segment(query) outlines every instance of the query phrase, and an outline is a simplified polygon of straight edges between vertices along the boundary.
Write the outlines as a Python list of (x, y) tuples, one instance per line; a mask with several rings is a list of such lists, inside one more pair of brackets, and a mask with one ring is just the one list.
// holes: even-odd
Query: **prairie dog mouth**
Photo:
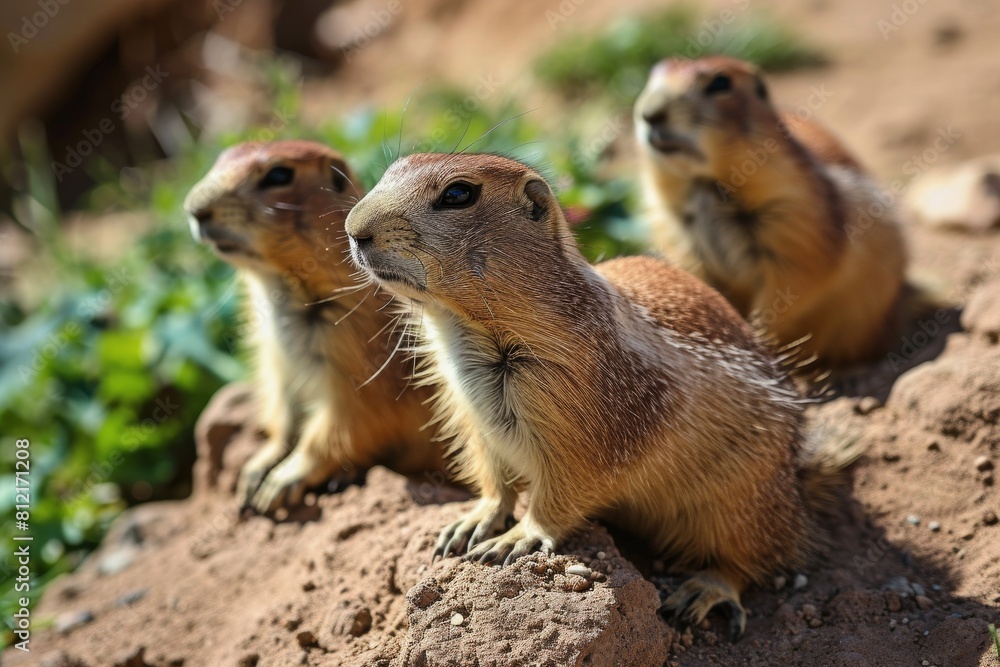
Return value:
[(200, 237), (202, 241), (210, 245), (218, 252), (225, 255), (235, 254), (258, 255), (247, 246), (246, 239), (242, 236), (222, 228), (211, 225), (203, 225), (200, 229)]
[(350, 242), (351, 255), (353, 260), (360, 268), (379, 281), (388, 285), (402, 286), (422, 292), (426, 291), (426, 286), (408, 271), (393, 265), (390, 257), (388, 262), (384, 252), (373, 250), (362, 245), (355, 238), (351, 237)]
[(684, 154), (704, 160), (704, 156), (691, 140), (662, 127), (650, 126), (646, 135), (646, 142), (658, 152), (668, 156)]

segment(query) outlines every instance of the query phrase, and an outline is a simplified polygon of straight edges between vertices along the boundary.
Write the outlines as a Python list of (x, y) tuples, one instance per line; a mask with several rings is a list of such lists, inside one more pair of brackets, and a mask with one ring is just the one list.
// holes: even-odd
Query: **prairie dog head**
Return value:
[(715, 56), (695, 60), (671, 59), (661, 61), (652, 70), (646, 85), (634, 106), (634, 118), (638, 141), (647, 156), (657, 167), (679, 175), (714, 179), (716, 169), (729, 162), (727, 155), (737, 156), (746, 148), (744, 143), (733, 139), (751, 140), (763, 127), (770, 131), (778, 125), (777, 115), (769, 100), (767, 89), (758, 68), (746, 62), (724, 56)]
[(369, 194), (362, 199), (348, 215), (346, 226), (354, 262), (392, 291), (420, 302), (441, 304), (475, 318), (491, 307), (485, 303), (512, 304), (518, 293), (542, 288), (539, 271), (567, 252), (578, 253), (556, 199), (545, 180), (531, 168), (510, 159), (484, 154), (417, 154), (396, 161)]
[[(249, 142), (236, 145), (221, 154), (207, 175), (193, 187), (184, 204), (195, 239), (209, 244), (220, 257), (232, 265), (260, 274), (315, 273), (319, 266), (339, 268), (348, 248), (343, 226), (345, 214), (360, 195), (354, 184), (356, 179), (339, 153), (323, 145), (305, 141), (278, 141), (269, 143)], [(351, 269), (345, 264), (341, 269), (346, 283)]]

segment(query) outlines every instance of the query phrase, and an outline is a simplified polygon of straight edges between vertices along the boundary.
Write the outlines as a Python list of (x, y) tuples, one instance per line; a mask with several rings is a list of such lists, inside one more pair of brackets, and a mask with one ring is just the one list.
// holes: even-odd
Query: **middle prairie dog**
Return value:
[(749, 63), (719, 56), (695, 60), (668, 59), (655, 66), (634, 108), (640, 152), (640, 170), (657, 248), (672, 260), (721, 291), (745, 317), (749, 317), (781, 345), (801, 341), (800, 358), (817, 357), (822, 366), (839, 367), (872, 360), (887, 353), (900, 334), (907, 308), (904, 276), (907, 260), (902, 234), (890, 208), (883, 204), (876, 184), (830, 133), (815, 123), (774, 109), (760, 71)]
[(359, 195), (351, 171), (338, 153), (318, 143), (294, 141), (242, 143), (224, 152), (206, 176), (192, 189), (185, 203), (195, 237), (211, 245), (221, 258), (238, 268), (248, 291), (248, 318), (254, 330), (251, 342), (257, 357), (256, 382), (261, 424), (269, 439), (245, 465), (240, 474), (237, 493), (246, 506), (264, 513), (301, 503), (305, 490), (332, 480), (349, 481), (375, 463), (406, 474), (442, 469), (442, 447), (425, 427), (430, 418), (427, 389), (411, 388), (402, 355), (391, 356), (400, 335), (385, 307), (387, 300), (369, 285), (358, 284), (346, 256), (347, 242), (343, 227), (344, 216)]
[[(829, 480), (832, 472), (804, 442), (802, 405), (780, 365), (721, 295), (686, 273), (652, 258), (624, 258), (591, 267), (577, 248), (557, 201), (543, 178), (525, 165), (499, 156), (425, 154), (396, 160), (373, 190), (353, 208), (346, 222), (353, 260), (385, 288), (419, 303), (429, 379), (443, 386), (437, 404), (456, 440), (459, 473), (482, 494), (473, 511), (441, 532), (435, 552), (500, 565), (537, 550), (552, 551), (590, 518), (600, 517), (631, 529), (691, 577), (664, 605), (679, 618), (698, 622), (718, 604), (732, 615), (731, 633), (738, 637), (746, 623), (739, 593), (777, 569), (800, 566), (814, 545), (818, 480)], [(526, 514), (510, 528), (516, 499), (522, 489), (529, 495)]]

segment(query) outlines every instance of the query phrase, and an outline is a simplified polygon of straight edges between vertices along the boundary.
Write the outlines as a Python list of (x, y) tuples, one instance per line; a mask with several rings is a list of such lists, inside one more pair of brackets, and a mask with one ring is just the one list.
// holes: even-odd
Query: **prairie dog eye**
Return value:
[(282, 166), (277, 166), (270, 169), (261, 180), (258, 184), (258, 189), (265, 189), (273, 187), (277, 187), (287, 185), (293, 182), (295, 172), (293, 168)]
[(728, 75), (722, 74), (718, 74), (711, 80), (704, 90), (705, 94), (710, 95), (727, 91), (732, 88), (732, 80)]
[(435, 205), (438, 208), (465, 208), (474, 205), (479, 197), (481, 186), (473, 185), (463, 181), (456, 181), (446, 186), (439, 197)]

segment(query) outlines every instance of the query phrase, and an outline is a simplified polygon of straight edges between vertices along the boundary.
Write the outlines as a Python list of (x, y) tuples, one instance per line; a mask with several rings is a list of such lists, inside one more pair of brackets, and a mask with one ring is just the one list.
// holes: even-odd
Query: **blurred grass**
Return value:
[(733, 8), (706, 16), (689, 6), (674, 6), (648, 14), (624, 17), (616, 21), (598, 35), (567, 35), (535, 62), (535, 70), (539, 80), (569, 98), (611, 97), (616, 103), (630, 104), (643, 86), (652, 63), (671, 57), (695, 58), (708, 55), (723, 54), (750, 61), (771, 72), (824, 64), (823, 56), (815, 47), (804, 42), (789, 29), (758, 13), (746, 15), (734, 4)]

